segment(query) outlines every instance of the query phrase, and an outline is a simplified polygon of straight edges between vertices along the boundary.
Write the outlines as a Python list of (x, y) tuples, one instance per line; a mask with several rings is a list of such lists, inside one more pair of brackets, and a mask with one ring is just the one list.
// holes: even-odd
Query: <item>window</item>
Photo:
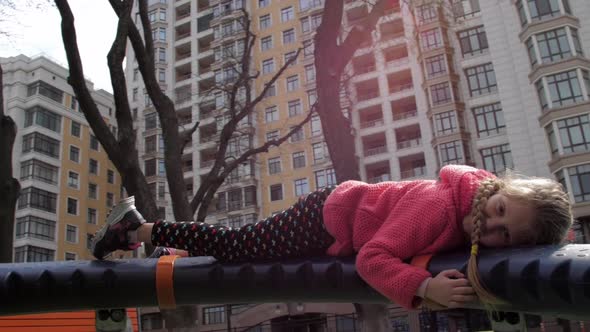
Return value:
[(98, 161), (94, 159), (89, 159), (89, 170), (90, 174), (93, 174), (98, 175)]
[(435, 106), (451, 102), (452, 98), (450, 86), (448, 82), (444, 82), (430, 86), (431, 93), (432, 105)]
[(281, 20), (282, 22), (286, 22), (294, 19), (294, 11), (293, 7), (288, 7), (281, 9)]
[(479, 0), (452, 0), (452, 9), (455, 19), (461, 19), (474, 16), (475, 14), (480, 12), (480, 7)]
[(297, 64), (297, 53), (296, 51), (292, 51), (287, 53), (284, 55), (284, 64), (286, 64), (292, 59), (293, 59), (292, 61), (289, 65), (289, 67), (293, 66)]
[(557, 124), (562, 145), (565, 153), (571, 153), (590, 150), (590, 132), (589, 115), (581, 115), (565, 119), (559, 120), (558, 119)]
[[(533, 21), (537, 20), (541, 20), (555, 16), (561, 15), (559, 5), (560, 0), (526, 0), (528, 3), (528, 5), (530, 16)], [(563, 0), (564, 2), (567, 0)]]
[(283, 44), (287, 44), (294, 43), (295, 41), (295, 30), (293, 29), (288, 29), (290, 30), (283, 31)]
[(152, 113), (145, 115), (145, 129), (147, 130), (154, 129), (158, 127), (158, 124), (157, 113), (153, 112), (155, 113)]
[(72, 261), (76, 260), (76, 255), (75, 253), (67, 252), (65, 254), (65, 261)]
[(18, 209), (21, 209), (29, 207), (38, 209), (53, 213), (57, 212), (56, 211), (56, 206), (57, 194), (33, 187), (28, 187), (21, 190), (18, 202)]
[(158, 61), (161, 63), (165, 63), (166, 61), (166, 49), (164, 48), (158, 48)]
[(506, 127), (500, 102), (492, 104), (476, 107), (472, 109), (476, 124), (478, 135), (478, 137), (483, 137), (504, 132)]
[(429, 30), (422, 32), (421, 33), (421, 41), (422, 49), (425, 51), (433, 49), (442, 46), (442, 36), (440, 30), (437, 28)]
[(543, 83), (543, 79), (539, 79), (535, 84), (540, 103), (542, 109), (545, 109), (549, 107), (545, 92), (545, 88)]
[(446, 74), (447, 70), (445, 60), (445, 54), (441, 54), (432, 57), (426, 58), (425, 61), (426, 70), (428, 78), (432, 78), (436, 77), (440, 75)]
[(425, 4), (416, 7), (416, 10), (419, 21), (419, 23), (426, 23), (434, 21), (438, 18), (438, 12), (436, 7), (432, 4)]
[(570, 181), (572, 188), (572, 193), (574, 197), (574, 201), (577, 203), (590, 201), (590, 164), (586, 164), (567, 168), (570, 177)]
[(96, 137), (92, 134), (90, 134), (90, 149), (97, 151), (99, 150), (99, 143)]
[(305, 167), (306, 162), (305, 161), (305, 155), (304, 151), (300, 151), (292, 154), (293, 168), (295, 169)]
[(93, 183), (89, 183), (88, 196), (91, 199), (97, 199), (98, 193), (98, 188), (97, 184)]
[(463, 56), (471, 56), (482, 53), (489, 48), (488, 43), (485, 31), (483, 26), (477, 27), (462, 31), (458, 33), (458, 36)]
[(157, 148), (157, 135), (150, 135), (152, 136), (147, 136), (145, 139), (145, 152), (147, 153), (151, 153), (156, 152)]
[(271, 49), (273, 46), (272, 40), (272, 36), (266, 36), (261, 39), (261, 50), (264, 51)]
[(263, 74), (267, 74), (273, 72), (274, 70), (274, 59), (270, 58), (272, 59), (267, 59), (262, 62), (262, 72)]
[(225, 307), (223, 306), (218, 306), (214, 307), (209, 307), (203, 308), (203, 323), (204, 325), (215, 324), (220, 324), (225, 322)]
[(274, 130), (266, 133), (266, 141), (278, 140), (279, 138), (279, 132), (278, 130)]
[(55, 241), (55, 234), (56, 222), (51, 220), (29, 215), (24, 217), (18, 218), (16, 220), (16, 237), (17, 239), (26, 237), (30, 237), (48, 241)]
[(481, 149), (480, 151), (485, 169), (496, 174), (505, 170), (513, 168), (513, 163), (511, 155), (509, 144), (505, 144), (501, 145), (495, 146), (489, 148)]
[(269, 5), (271, 0), (258, 0), (258, 4), (259, 8), (261, 8), (265, 7)]
[(66, 225), (66, 241), (72, 243), (76, 243), (78, 242), (77, 237), (77, 227), (73, 225), (68, 225), (70, 224)]
[(259, 26), (260, 30), (263, 30), (269, 28), (271, 25), (271, 15), (269, 14), (264, 15), (260, 16), (259, 21)]
[(79, 138), (81, 135), (81, 127), (80, 123), (73, 121), (71, 123), (71, 135)]
[(497, 84), (495, 74), (492, 63), (486, 63), (488, 64), (480, 65), (475, 67), (467, 68), (465, 72), (468, 82), (471, 96), (477, 96), (485, 94), (492, 93), (497, 91)]
[(54, 250), (29, 245), (25, 245), (27, 246), (16, 247), (14, 251), (15, 253), (15, 262), (19, 263), (24, 262), (37, 262), (52, 261), (54, 260), (55, 252)]
[(578, 77), (576, 69), (571, 71), (560, 73), (553, 75), (546, 76), (547, 84), (549, 91), (549, 95), (551, 99), (553, 107), (557, 107), (564, 106), (582, 101), (583, 97)]
[(321, 143), (316, 143), (312, 144), (313, 157), (314, 161), (315, 164), (320, 163), (325, 161), (329, 158), (329, 154), (326, 142), (319, 142)]
[(145, 331), (163, 329), (164, 325), (163, 323), (163, 319), (161, 313), (157, 312), (156, 313), (152, 313), (144, 314), (141, 315), (141, 324), (142, 330), (147, 330)]
[(134, 68), (133, 71), (133, 79), (132, 77), (133, 82), (137, 81), (139, 74), (139, 70), (138, 68)]
[(166, 74), (165, 69), (161, 68), (159, 68), (158, 71), (158, 81), (161, 83), (165, 83), (166, 81)]
[(276, 158), (271, 158), (268, 160), (268, 164), (269, 174), (277, 174), (281, 172), (281, 158), (279, 157), (274, 157)]
[(459, 164), (463, 163), (462, 151), (461, 142), (459, 141), (454, 141), (452, 142), (444, 143), (439, 145), (439, 149), (441, 165), (455, 164)]
[(56, 158), (59, 158), (59, 149), (60, 143), (59, 141), (44, 135), (37, 132), (34, 132), (23, 136), (22, 147), (22, 152), (24, 153), (32, 151), (38, 152), (45, 155)]
[(574, 46), (574, 50), (576, 51), (577, 55), (582, 55), (584, 54), (582, 49), (581, 44), (579, 39), (577, 30), (571, 27), (570, 26), (570, 30)]
[(565, 28), (560, 28), (554, 30), (548, 31), (535, 35), (542, 63), (547, 63), (557, 61), (572, 56), (572, 51), (568, 39), (567, 33)]
[(107, 192), (106, 195), (106, 203), (107, 207), (112, 207), (114, 204), (114, 194), (109, 192)]
[(533, 66), (537, 64), (537, 57), (535, 49), (532, 38), (530, 38), (525, 42), (529, 59), (531, 66)]
[(73, 110), (77, 110), (78, 106), (78, 104), (77, 99), (73, 96), (71, 97), (70, 108)]
[[(302, 141), (304, 138), (304, 132), (303, 127), (301, 127), (298, 129), (291, 135), (290, 140), (292, 143)], [(294, 127), (291, 127), (290, 130), (294, 129)]]
[(303, 49), (304, 57), (307, 58), (308, 58), (314, 55), (315, 47), (314, 41), (309, 39), (303, 41)]
[(73, 215), (77, 215), (78, 207), (78, 202), (76, 199), (68, 197), (67, 200), (67, 213)]
[(29, 97), (33, 95), (39, 94), (48, 98), (56, 102), (61, 104), (63, 100), (63, 91), (49, 84), (42, 81), (38, 81), (28, 85), (28, 92), (27, 96)]
[(289, 117), (292, 117), (302, 114), (302, 109), (300, 100), (293, 100), (288, 102), (288, 109)]
[(138, 101), (138, 88), (133, 88), (132, 93), (132, 101)]
[(271, 201), (275, 201), (282, 200), (283, 198), (283, 193), (282, 184), (275, 184), (270, 186), (270, 199)]
[(333, 168), (329, 168), (329, 169), (322, 170), (314, 172), (315, 176), (316, 185), (317, 189), (320, 189), (325, 187), (334, 186), (336, 185), (336, 179), (335, 172)]
[(276, 106), (272, 106), (265, 109), (265, 122), (268, 123), (276, 121), (280, 120), (279, 119), (279, 114), (278, 110)]
[(321, 122), (319, 115), (315, 114), (313, 115), (312, 116), (310, 121), (311, 123), (311, 135), (313, 136), (317, 136), (322, 135), (322, 131)]
[(294, 181), (295, 191), (295, 195), (297, 196), (301, 196), (306, 194), (310, 192), (308, 180), (307, 178), (303, 178), (301, 179), (297, 179)]
[(114, 171), (110, 169), (108, 169), (107, 172), (107, 182), (110, 184), (114, 184)]
[(32, 108), (25, 111), (25, 127), (29, 127), (35, 124), (56, 132), (61, 133), (61, 116), (46, 109), (38, 106)]
[(292, 92), (298, 89), (299, 88), (299, 84), (298, 75), (292, 75), (294, 76), (287, 77), (286, 80), (287, 91), (290, 92)]
[(70, 146), (70, 148), (69, 159), (74, 162), (79, 163), (80, 153), (80, 149), (74, 146)]
[(156, 160), (154, 159), (149, 159), (144, 161), (144, 168), (145, 176), (152, 176), (156, 175)]
[(97, 210), (93, 208), (88, 208), (87, 213), (87, 223), (96, 225), (97, 223)]
[(159, 159), (158, 162), (158, 175), (163, 176), (165, 175), (165, 160), (161, 159)]
[(453, 133), (457, 130), (457, 124), (455, 111), (449, 111), (447, 112), (439, 113), (434, 115), (434, 119), (436, 134), (436, 136), (445, 135)]
[(69, 171), (68, 174), (68, 187), (76, 189), (80, 188), (79, 187), (79, 174), (71, 171)]
[(311, 64), (313, 65), (309, 65), (305, 66), (306, 83), (307, 82), (313, 82), (316, 80), (316, 76), (315, 65)]
[(57, 184), (58, 176), (58, 167), (56, 167), (38, 160), (36, 159), (31, 159), (21, 163), (20, 175), (20, 179), (23, 180), (31, 178), (45, 182), (51, 184)]

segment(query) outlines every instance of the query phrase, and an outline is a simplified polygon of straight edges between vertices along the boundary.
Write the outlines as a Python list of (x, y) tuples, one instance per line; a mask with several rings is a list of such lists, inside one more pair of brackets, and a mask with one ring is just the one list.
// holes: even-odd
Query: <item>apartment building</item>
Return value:
[[(590, 209), (590, 128), (588, 124), (590, 31), (590, 4), (583, 0), (509, 0), (503, 1), (451, 0), (404, 2), (387, 10), (370, 39), (363, 43), (349, 65), (350, 80), (342, 91), (341, 106), (353, 123), (362, 179), (371, 182), (436, 177), (439, 167), (452, 163), (473, 165), (500, 174), (511, 168), (527, 175), (553, 177), (562, 182), (575, 203), (576, 241), (587, 241)], [(322, 19), (323, 1), (319, 0), (153, 0), (148, 3), (153, 32), (157, 75), (163, 90), (174, 100), (183, 128), (200, 120), (200, 125), (183, 154), (187, 192), (192, 194), (211, 167), (220, 131), (227, 118), (227, 97), (214, 87), (236, 79), (231, 66), (244, 49), (243, 8), (248, 13), (256, 40), (250, 65), (260, 73), (253, 83), (253, 90), (260, 93), (273, 75), (301, 47), (303, 52), (266, 93), (254, 116), (242, 122), (231, 151), (257, 146), (285, 134), (304, 117), (316, 99), (313, 34)], [(286, 143), (252, 159), (228, 178), (217, 194), (216, 203), (206, 221), (235, 227), (265, 217), (290, 205), (298, 195), (336, 182), (318, 118), (314, 118)], [(318, 324), (343, 332), (352, 322), (352, 305), (330, 305), (321, 309), (315, 305), (279, 303), (254, 306), (198, 306), (200, 332), (226, 328), (228, 321), (243, 327), (262, 323), (259, 330), (292, 316), (305, 317), (323, 311)], [(171, 217), (157, 117), (143, 87), (133, 55), (129, 49), (127, 75), (147, 173), (163, 215)], [(391, 324), (400, 330), (418, 331), (434, 321), (428, 313), (409, 313), (392, 306)], [(436, 315), (437, 323), (452, 329), (480, 326), (480, 317), (458, 312)], [(344, 14), (345, 28), (364, 20), (369, 10), (365, 1), (346, 0)], [(143, 311), (145, 322), (157, 330), (163, 324), (157, 311)]]
[[(122, 195), (121, 178), (92, 132), (67, 81), (68, 70), (53, 60), (45, 56), (30, 57), (19, 55), (0, 59), (3, 68), (4, 96), (6, 113), (16, 122), (18, 129), (13, 151), (13, 176), (19, 180), (22, 188), (16, 211), (14, 249), (14, 262), (35, 262), (61, 260), (81, 260), (94, 259), (89, 250), (91, 237), (103, 223), (109, 210)], [(113, 98), (111, 94), (103, 90), (94, 90), (92, 83), (87, 81), (92, 95), (107, 124), (116, 132)]]

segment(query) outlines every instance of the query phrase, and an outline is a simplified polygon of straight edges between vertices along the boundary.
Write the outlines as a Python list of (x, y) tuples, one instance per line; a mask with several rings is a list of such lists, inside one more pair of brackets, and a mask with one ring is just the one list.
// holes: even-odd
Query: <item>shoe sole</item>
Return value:
[[(120, 201), (111, 211), (107, 218), (106, 223), (95, 235), (93, 240), (92, 249), (93, 255), (97, 243), (101, 241), (104, 237), (104, 236), (111, 226), (117, 224), (125, 215), (125, 214), (131, 210), (130, 208), (134, 206), (135, 201), (133, 195)], [(111, 253), (106, 253), (102, 258), (107, 256)]]

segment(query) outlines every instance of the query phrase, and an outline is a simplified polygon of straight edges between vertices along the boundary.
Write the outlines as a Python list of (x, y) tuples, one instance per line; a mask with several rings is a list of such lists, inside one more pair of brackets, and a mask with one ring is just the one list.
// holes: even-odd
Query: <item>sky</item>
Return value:
[[(78, 44), (80, 50), (85, 76), (95, 84), (95, 89), (102, 89), (112, 92), (106, 57), (116, 33), (117, 18), (107, 0), (70, 0), (69, 3), (74, 15)], [(61, 19), (57, 8), (48, 6), (40, 10), (22, 7), (0, 23), (0, 30), (10, 32), (10, 37), (0, 36), (0, 57), (15, 56), (21, 54), (32, 56), (43, 54), (55, 60), (60, 64), (67, 68), (67, 61), (61, 37)], [(14, 0), (19, 5), (25, 1)]]

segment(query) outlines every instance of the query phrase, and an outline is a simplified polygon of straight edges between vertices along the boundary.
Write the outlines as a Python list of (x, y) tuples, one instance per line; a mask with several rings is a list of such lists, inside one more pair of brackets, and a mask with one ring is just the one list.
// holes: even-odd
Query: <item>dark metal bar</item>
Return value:
[[(359, 278), (354, 265), (354, 258), (321, 257), (301, 260), (250, 264), (217, 264), (208, 257), (178, 258), (174, 266), (174, 289), (177, 305), (213, 303), (320, 302), (384, 303), (388, 301)], [(109, 261), (70, 261), (35, 263), (0, 264), (0, 315), (120, 307), (134, 307), (157, 306), (155, 282), (156, 259)], [(493, 292), (509, 301), (512, 305), (498, 307), (502, 310), (530, 312), (576, 318), (590, 318), (590, 245), (568, 245), (563, 247), (556, 246), (512, 249), (482, 252), (479, 266), (485, 283)], [(439, 255), (431, 260), (429, 270), (434, 274), (446, 269), (466, 269), (467, 253)]]

